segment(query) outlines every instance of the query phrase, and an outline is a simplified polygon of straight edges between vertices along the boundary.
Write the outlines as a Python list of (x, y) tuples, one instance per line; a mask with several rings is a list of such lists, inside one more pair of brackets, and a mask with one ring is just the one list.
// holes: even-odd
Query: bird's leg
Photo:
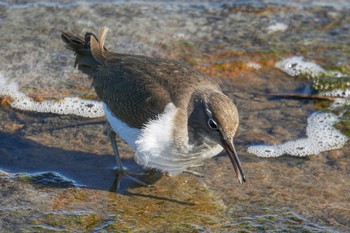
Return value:
[(112, 129), (110, 125), (107, 130), (108, 134), (108, 136), (112, 145), (113, 150), (116, 162), (119, 171), (120, 170), (124, 170), (123, 165), (122, 167), (122, 162), (119, 153), (117, 143), (115, 138), (116, 136), (116, 134)]
[(119, 189), (121, 180), (123, 176), (125, 176), (132, 180), (134, 182), (139, 184), (143, 186), (149, 186), (149, 185), (131, 176), (133, 173), (128, 171), (122, 166), (122, 162), (119, 153), (116, 138), (116, 134), (112, 129), (110, 125), (107, 130), (108, 136), (111, 142), (115, 158), (117, 166), (117, 170), (116, 187), (117, 191)]

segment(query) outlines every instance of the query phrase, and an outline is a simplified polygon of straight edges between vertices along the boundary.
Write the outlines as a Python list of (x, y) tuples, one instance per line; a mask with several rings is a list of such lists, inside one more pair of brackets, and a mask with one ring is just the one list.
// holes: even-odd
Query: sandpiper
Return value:
[(206, 75), (187, 65), (173, 60), (136, 55), (122, 54), (110, 51), (104, 46), (108, 30), (109, 29), (105, 27), (101, 29), (98, 37), (92, 33), (87, 32), (84, 38), (71, 33), (64, 32), (61, 36), (67, 48), (75, 52), (76, 56), (75, 65), (81, 71), (91, 77), (93, 86), (98, 96), (104, 103), (104, 111), (111, 128), (109, 135), (117, 162), (119, 172), (127, 174), (121, 162), (115, 137), (115, 132), (135, 150), (135, 161), (140, 165), (146, 168), (154, 168), (170, 175), (176, 175), (191, 167), (200, 165), (203, 161), (216, 155), (224, 149), (228, 154), (240, 183), (245, 182), (245, 177), (236, 151), (233, 143), (233, 139), (239, 123), (238, 111), (231, 99), (223, 93), (219, 85)]

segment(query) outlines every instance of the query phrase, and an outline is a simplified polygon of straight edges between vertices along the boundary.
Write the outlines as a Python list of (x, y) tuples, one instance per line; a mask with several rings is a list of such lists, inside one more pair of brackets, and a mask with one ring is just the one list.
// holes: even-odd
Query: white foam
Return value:
[(323, 73), (325, 73), (325, 71), (322, 67), (317, 64), (310, 62), (304, 61), (304, 58), (299, 56), (294, 56), (278, 62), (274, 65), (278, 68), (284, 72), (292, 76), (305, 75), (309, 76), (312, 78), (316, 77)]
[(321, 92), (320, 95), (325, 96), (337, 97), (344, 98), (350, 98), (350, 89), (336, 89), (334, 90), (325, 92)]
[(280, 31), (281, 32), (286, 31), (288, 27), (289, 26), (283, 23), (275, 23), (277, 24), (273, 24), (267, 27), (267, 30), (269, 34)]
[(76, 97), (67, 97), (61, 100), (57, 101), (53, 100), (49, 100), (38, 102), (29, 97), (19, 90), (18, 84), (12, 80), (5, 78), (0, 72), (0, 96), (9, 96), (15, 100), (9, 105), (12, 107), (21, 110), (32, 111), (46, 113), (52, 113), (64, 115), (68, 115), (71, 114), (90, 118), (94, 118), (104, 116), (104, 112), (102, 106), (102, 102), (95, 101), (91, 100), (87, 100)]
[(25, 94), (20, 91), (17, 83), (12, 80), (5, 78), (0, 72), (0, 96), (8, 96), (14, 99), (22, 98), (26, 96)]
[(350, 100), (348, 99), (337, 98), (335, 101), (334, 100), (331, 106), (330, 105), (331, 109), (334, 109), (345, 106), (349, 106), (350, 104)]
[(260, 157), (277, 157), (286, 154), (297, 156), (301, 157), (320, 153), (322, 152), (341, 148), (346, 142), (349, 139), (339, 131), (332, 126), (339, 120), (335, 114), (329, 113), (316, 112), (308, 117), (308, 124), (306, 129), (306, 133), (307, 137), (305, 138), (295, 140), (276, 145), (256, 145), (248, 147), (248, 152), (256, 155)]
[(22, 98), (18, 99), (11, 103), (11, 107), (22, 110), (39, 112), (46, 113), (52, 113), (64, 115), (69, 115), (71, 114), (90, 118), (94, 118), (104, 116), (104, 110), (103, 112), (102, 102), (95, 101), (89, 100), (81, 99), (77, 97), (67, 97), (61, 100), (57, 101), (53, 100), (49, 100), (40, 102), (35, 101), (27, 96)]
[(321, 76), (319, 75), (324, 75), (336, 77), (342, 77), (345, 75), (340, 72), (336, 71), (328, 71), (324, 70), (321, 66), (315, 63), (307, 61), (305, 61), (303, 57), (299, 56), (294, 56), (278, 62), (274, 65), (278, 68), (291, 76), (306, 75), (306, 77), (311, 78), (315, 78)]
[(333, 102), (331, 106), (332, 109), (335, 109), (339, 107), (346, 106), (350, 105), (350, 89), (336, 89), (334, 90), (325, 92), (321, 92), (320, 95), (325, 96), (338, 97)]
[(251, 68), (258, 70), (261, 68), (261, 65), (257, 63), (253, 62), (248, 62), (247, 65), (250, 69)]

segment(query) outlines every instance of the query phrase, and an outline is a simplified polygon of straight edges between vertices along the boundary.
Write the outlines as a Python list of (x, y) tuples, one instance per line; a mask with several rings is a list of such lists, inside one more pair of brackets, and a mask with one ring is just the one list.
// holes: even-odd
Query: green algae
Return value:
[(345, 75), (349, 76), (350, 74), (350, 64), (345, 64), (347, 65), (339, 65), (329, 66), (325, 66), (325, 69), (328, 70), (336, 71)]
[(324, 75), (323, 77), (315, 78), (313, 81), (313, 87), (316, 91), (320, 92), (329, 91), (337, 89), (341, 89), (345, 90), (350, 88), (350, 77), (335, 77)]
[(82, 231), (87, 232), (91, 231), (101, 223), (104, 218), (96, 213), (81, 211), (74, 211), (70, 212), (68, 211), (66, 212), (60, 212), (44, 213), (40, 220), (38, 220), (34, 225), (33, 223), (32, 228), (39, 230), (39, 229), (44, 230), (52, 230), (56, 229), (61, 231), (68, 230), (69, 232), (73, 232)]
[(86, 93), (79, 95), (79, 98), (83, 99), (92, 100), (96, 100), (98, 99), (96, 95), (97, 94), (89, 93)]
[[(135, 189), (127, 195), (120, 195), (115, 193), (103, 192), (92, 192), (87, 189), (79, 188), (63, 189), (60, 195), (55, 198), (52, 207), (54, 211), (46, 212), (38, 216), (36, 220), (31, 222), (31, 226), (39, 232), (50, 232), (55, 230), (73, 232), (136, 232), (197, 232), (206, 229), (216, 229), (222, 225), (222, 221), (226, 219), (222, 210), (222, 206), (217, 203), (209, 190), (201, 186), (194, 180), (186, 178), (186, 176), (181, 176), (172, 183), (165, 179), (161, 179), (154, 188), (149, 189), (141, 188)], [(164, 201), (159, 201), (158, 196), (165, 196)], [(176, 187), (176, 192), (172, 192), (172, 188), (168, 185)], [(92, 203), (93, 206), (87, 207), (87, 203)], [(83, 206), (84, 210), (79, 210), (79, 206)]]
[(339, 121), (338, 123), (336, 123), (335, 127), (339, 130), (345, 135), (350, 138), (350, 120), (343, 120)]

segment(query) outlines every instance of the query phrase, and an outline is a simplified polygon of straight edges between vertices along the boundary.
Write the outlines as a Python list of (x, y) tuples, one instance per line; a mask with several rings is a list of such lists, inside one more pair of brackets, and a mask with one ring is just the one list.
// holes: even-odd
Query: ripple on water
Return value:
[(74, 181), (56, 172), (48, 171), (48, 172), (26, 173), (18, 173), (12, 174), (15, 180), (26, 182), (37, 185), (45, 187), (60, 188), (79, 187), (83, 187), (84, 186), (78, 184)]
[(291, 211), (284, 212), (280, 212), (275, 210), (271, 210), (265, 207), (263, 211), (269, 214), (256, 215), (247, 217), (236, 217), (234, 222), (229, 223), (223, 226), (233, 232), (239, 231), (246, 232), (320, 232), (318, 233), (325, 232), (333, 233), (338, 232), (328, 228), (323, 227), (296, 213)]

